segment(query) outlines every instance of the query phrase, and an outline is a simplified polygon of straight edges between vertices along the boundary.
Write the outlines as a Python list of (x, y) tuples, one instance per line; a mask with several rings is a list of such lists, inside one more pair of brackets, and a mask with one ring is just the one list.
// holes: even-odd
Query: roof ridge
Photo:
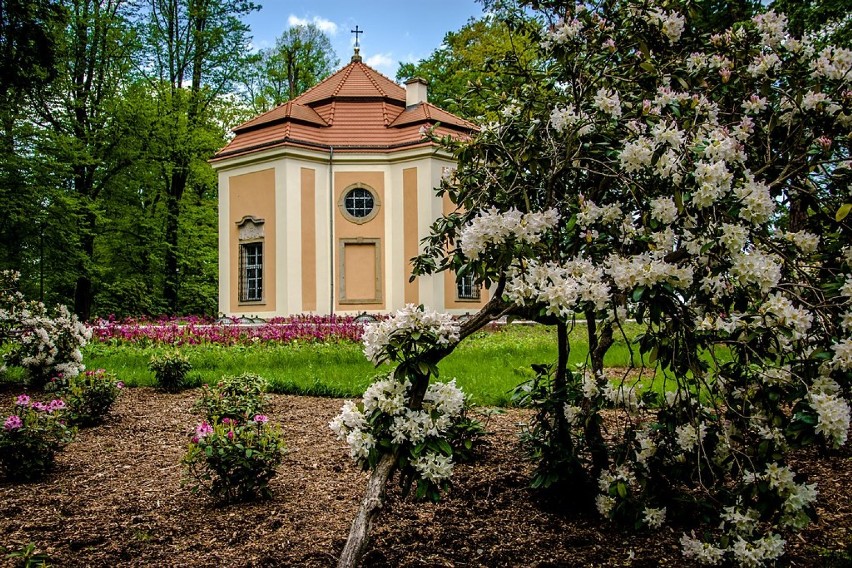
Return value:
[(349, 78), (355, 66), (353, 65), (350, 65), (343, 68), (346, 72), (342, 79), (338, 83), (333, 91), (331, 97), (337, 97), (342, 87), (346, 82)]
[[(379, 92), (384, 97), (389, 97), (390, 95), (382, 89), (379, 85), (375, 80), (371, 74), (362, 69), (369, 80), (373, 85)], [(378, 74), (378, 72), (372, 69), (372, 68), (361, 62), (357, 63), (363, 67)], [(387, 79), (387, 77), (384, 78)]]

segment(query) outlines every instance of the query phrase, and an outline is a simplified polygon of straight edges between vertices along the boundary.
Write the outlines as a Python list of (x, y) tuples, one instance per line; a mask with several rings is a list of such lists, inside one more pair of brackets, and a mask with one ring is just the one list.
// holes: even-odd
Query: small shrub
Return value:
[(73, 439), (74, 429), (67, 426), (65, 422), (65, 403), (59, 399), (55, 399), (48, 403), (36, 402), (26, 395), (19, 395), (10, 414), (6, 416), (0, 435), (0, 470), (7, 478), (17, 481), (27, 481), (40, 479), (53, 468), (56, 452), (60, 450)]
[(262, 377), (252, 374), (244, 374), (236, 376), (225, 376), (214, 387), (204, 386), (202, 390), (202, 397), (196, 402), (194, 409), (202, 413), (210, 423), (217, 423), (226, 418), (234, 420), (241, 420), (262, 413), (267, 402), (267, 398), (264, 394), (267, 388), (267, 381)]
[(51, 382), (51, 388), (57, 389), (65, 401), (70, 422), (75, 425), (88, 426), (101, 423), (109, 411), (123, 388), (123, 383), (117, 380), (115, 374), (109, 373), (102, 369), (94, 371), (88, 371), (74, 377), (62, 378)]
[(155, 384), (160, 389), (169, 392), (176, 392), (187, 387), (187, 374), (191, 371), (192, 366), (187, 358), (176, 351), (153, 356), (149, 364), (149, 369), (155, 373)]
[(182, 462), (193, 485), (194, 493), (204, 488), (214, 499), (224, 502), (240, 501), (271, 497), (269, 483), (282, 459), (286, 448), (279, 428), (269, 423), (266, 416), (258, 414), (252, 418), (239, 421), (227, 417), (213, 425), (205, 421), (198, 426)]

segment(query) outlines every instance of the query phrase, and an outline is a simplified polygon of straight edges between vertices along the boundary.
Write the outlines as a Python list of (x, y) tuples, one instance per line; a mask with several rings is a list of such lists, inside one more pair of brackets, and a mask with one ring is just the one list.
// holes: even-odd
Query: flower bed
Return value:
[(155, 345), (178, 345), (214, 344), (229, 345), (254, 344), (260, 342), (273, 342), (284, 343), (296, 341), (359, 341), (363, 332), (363, 325), (350, 316), (322, 316), (301, 315), (283, 318), (274, 318), (261, 323), (248, 323), (237, 318), (219, 320), (195, 316), (176, 318), (163, 318), (152, 320), (130, 318), (121, 320), (109, 319), (97, 320), (92, 326), (92, 340), (111, 343), (139, 343)]

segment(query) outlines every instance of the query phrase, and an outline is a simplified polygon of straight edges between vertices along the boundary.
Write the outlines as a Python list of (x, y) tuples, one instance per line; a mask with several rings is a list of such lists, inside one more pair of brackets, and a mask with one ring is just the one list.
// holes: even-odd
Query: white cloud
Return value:
[(397, 62), (390, 54), (378, 53), (367, 58), (365, 62), (368, 66), (375, 68), (381, 71), (383, 70), (389, 72), (395, 70)]
[(290, 27), (299, 26), (305, 26), (312, 23), (322, 31), (332, 36), (336, 35), (339, 26), (334, 22), (325, 18), (315, 16), (309, 20), (308, 18), (300, 18), (293, 14), (290, 14), (288, 18), (288, 24)]

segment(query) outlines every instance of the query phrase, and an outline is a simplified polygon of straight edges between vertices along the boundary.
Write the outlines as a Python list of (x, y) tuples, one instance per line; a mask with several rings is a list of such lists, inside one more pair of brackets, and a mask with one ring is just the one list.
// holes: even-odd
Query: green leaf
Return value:
[(838, 210), (835, 217), (836, 221), (840, 222), (844, 220), (852, 210), (852, 203), (844, 203)]

